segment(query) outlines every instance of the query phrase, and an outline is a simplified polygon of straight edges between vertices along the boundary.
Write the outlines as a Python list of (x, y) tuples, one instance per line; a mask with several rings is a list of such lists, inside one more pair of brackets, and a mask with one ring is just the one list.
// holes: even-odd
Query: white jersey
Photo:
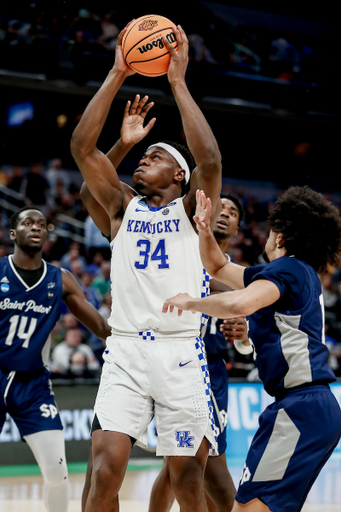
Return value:
[(199, 333), (201, 322), (201, 313), (184, 312), (180, 318), (176, 310), (172, 313), (162, 313), (162, 307), (165, 300), (181, 292), (186, 292), (193, 297), (198, 298), (209, 294), (209, 278), (201, 263), (199, 248), (199, 239), (184, 209), (183, 198), (179, 198), (163, 207), (152, 207), (143, 202), (143, 196), (136, 196), (130, 202), (125, 212), (120, 229), (111, 244), (112, 253), (111, 268), (112, 312), (108, 322), (115, 332), (128, 333), (151, 331), (169, 334), (188, 331)]

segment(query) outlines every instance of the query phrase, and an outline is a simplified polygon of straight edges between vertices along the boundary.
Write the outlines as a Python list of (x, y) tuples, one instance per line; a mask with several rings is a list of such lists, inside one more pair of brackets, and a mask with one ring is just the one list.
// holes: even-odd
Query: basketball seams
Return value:
[[(157, 15), (146, 15), (139, 18), (129, 27), (122, 40), (122, 51), (124, 59), (127, 65), (136, 72), (142, 75), (149, 76), (159, 76), (167, 73), (170, 60), (170, 53), (161, 38), (164, 34), (170, 42), (175, 50), (179, 47), (175, 38), (173, 29), (174, 23), (167, 18)], [(165, 52), (160, 55), (161, 50)], [(157, 19), (159, 23), (154, 23)], [(147, 68), (144, 71), (143, 67)]]
[[(129, 65), (131, 66), (132, 64), (139, 63), (151, 62), (155, 60), (157, 60), (169, 54), (170, 53), (168, 50), (167, 52), (163, 54), (156, 57), (154, 57), (150, 59), (146, 60), (132, 61)], [(173, 48), (176, 49), (177, 47), (177, 46)]]
[[(172, 27), (166, 27), (159, 30), (148, 35), (143, 39), (139, 40), (135, 45), (130, 48), (125, 57), (126, 62), (127, 62), (127, 58), (131, 51), (135, 49), (139, 44), (143, 44), (143, 42), (151, 36), (153, 36), (165, 30), (172, 29)], [(140, 62), (144, 62), (146, 61), (142, 61)], [(154, 59), (149, 59), (152, 60)], [(176, 47), (177, 49), (177, 46)]]
[(122, 43), (122, 49), (124, 53), (124, 47), (126, 40), (128, 36), (135, 26), (139, 24), (142, 20), (146, 20), (152, 17), (155, 17), (155, 15), (146, 15), (148, 16), (141, 17), (136, 20), (134, 24), (130, 27), (129, 28), (126, 34), (124, 35)]
[(162, 16), (156, 15), (147, 15), (137, 19), (134, 24), (130, 27), (129, 28), (126, 34), (124, 35), (122, 43), (122, 49), (124, 53), (124, 47), (129, 34), (136, 26), (137, 25), (141, 23), (141, 22), (157, 16), (159, 18), (163, 18)]

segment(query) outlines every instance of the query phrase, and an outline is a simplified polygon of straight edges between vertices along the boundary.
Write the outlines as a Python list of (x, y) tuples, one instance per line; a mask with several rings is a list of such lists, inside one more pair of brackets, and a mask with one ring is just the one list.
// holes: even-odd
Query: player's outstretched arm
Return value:
[(121, 43), (126, 27), (119, 36), (115, 56), (115, 62), (104, 82), (83, 113), (82, 117), (73, 133), (71, 143), (71, 152), (92, 194), (112, 218), (122, 208), (123, 200), (123, 191), (115, 168), (109, 158), (97, 148), (97, 142), (106, 120), (113, 100), (124, 81), (128, 76), (134, 73), (125, 63), (122, 53)]
[(220, 197), (222, 182), (222, 173), (221, 156), (217, 142), (211, 129), (205, 117), (188, 90), (185, 80), (185, 75), (188, 63), (188, 49), (189, 45), (187, 37), (182, 27), (173, 27), (177, 40), (178, 45), (177, 52), (168, 41), (164, 38), (164, 42), (171, 54), (171, 59), (168, 73), (168, 77), (174, 97), (180, 112), (188, 146), (193, 156), (197, 166), (192, 174), (191, 181), (191, 190), (189, 196), (193, 209), (195, 206), (195, 193), (197, 188), (205, 190), (207, 196), (211, 198), (212, 203), (214, 206), (212, 214), (212, 226), (221, 211), (221, 204)]
[(211, 277), (226, 284), (234, 289), (239, 289), (244, 288), (244, 267), (233, 263), (227, 260), (218, 245), (212, 231), (210, 223), (211, 213), (211, 202), (202, 190), (197, 190), (196, 195), (196, 211), (193, 220), (195, 221), (199, 235), (199, 242), (200, 254), (203, 265)]
[(165, 313), (173, 311), (175, 307), (178, 308), (178, 314), (181, 315), (183, 311), (190, 311), (193, 313), (200, 312), (216, 318), (236, 318), (249, 316), (260, 309), (268, 306), (277, 301), (280, 297), (280, 292), (277, 286), (272, 282), (264, 279), (253, 282), (244, 289), (232, 292), (225, 292), (202, 298), (193, 298), (187, 294), (181, 293), (165, 301), (162, 311)]
[(62, 299), (69, 310), (79, 321), (99, 338), (105, 340), (110, 335), (111, 331), (106, 321), (92, 305), (87, 300), (82, 290), (73, 275), (65, 269), (62, 269), (63, 290), (62, 295)]

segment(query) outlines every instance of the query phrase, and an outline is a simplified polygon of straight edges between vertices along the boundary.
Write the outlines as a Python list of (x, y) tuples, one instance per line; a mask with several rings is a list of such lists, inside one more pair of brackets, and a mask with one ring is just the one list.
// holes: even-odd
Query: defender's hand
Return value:
[(211, 208), (211, 203), (210, 199), (206, 197), (205, 193), (201, 190), (196, 190), (196, 210), (193, 219), (196, 225), (198, 231), (203, 231), (210, 228)]
[[(186, 293), (180, 293), (175, 296), (171, 298), (166, 300), (163, 306), (162, 311), (163, 313), (172, 312), (174, 311), (174, 307), (178, 307), (178, 316), (181, 316), (183, 311), (190, 311), (189, 305), (188, 302), (194, 299)], [(196, 311), (192, 311), (192, 313), (196, 313)]]
[(140, 101), (140, 95), (136, 95), (134, 102), (128, 101), (124, 111), (124, 115), (121, 130), (121, 139), (124, 144), (131, 144), (133, 145), (139, 142), (148, 134), (155, 124), (156, 118), (151, 119), (145, 127), (144, 125), (145, 117), (154, 104), (154, 102), (147, 103), (148, 99), (148, 96), (144, 96)]

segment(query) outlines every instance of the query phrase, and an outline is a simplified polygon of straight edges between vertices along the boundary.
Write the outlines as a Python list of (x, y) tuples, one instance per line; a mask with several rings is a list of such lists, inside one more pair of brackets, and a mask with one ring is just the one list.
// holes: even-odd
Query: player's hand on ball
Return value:
[(135, 74), (136, 72), (126, 64), (123, 54), (122, 49), (122, 39), (127, 30), (129, 26), (134, 20), (132, 20), (120, 33), (118, 37), (116, 46), (115, 51), (115, 61), (113, 69), (123, 72), (124, 72), (125, 76), (129, 76)]
[(189, 45), (187, 37), (180, 25), (172, 27), (176, 37), (177, 43), (177, 51), (174, 48), (164, 36), (163, 41), (165, 45), (169, 51), (171, 57), (167, 75), (168, 75), (168, 79), (171, 84), (174, 84), (178, 81), (184, 81), (189, 59), (188, 58), (188, 51)]
[[(183, 311), (191, 311), (188, 304), (190, 300), (193, 300), (191, 296), (190, 296), (186, 293), (180, 293), (175, 296), (171, 298), (166, 300), (163, 306), (162, 311), (163, 313), (167, 313), (169, 311), (171, 314), (174, 310), (174, 307), (178, 308), (178, 316), (181, 316)], [(193, 314), (196, 311), (192, 311)]]
[(154, 104), (154, 102), (147, 103), (148, 99), (148, 96), (144, 96), (140, 101), (140, 95), (136, 95), (134, 102), (128, 101), (124, 111), (124, 116), (121, 131), (121, 138), (123, 143), (128, 144), (135, 144), (141, 141), (150, 131), (155, 124), (156, 118), (151, 119), (145, 127), (144, 125), (144, 121), (147, 114)]
[(203, 190), (196, 190), (196, 210), (193, 219), (196, 225), (198, 231), (202, 231), (210, 228), (211, 208), (211, 203), (210, 198), (207, 198)]

